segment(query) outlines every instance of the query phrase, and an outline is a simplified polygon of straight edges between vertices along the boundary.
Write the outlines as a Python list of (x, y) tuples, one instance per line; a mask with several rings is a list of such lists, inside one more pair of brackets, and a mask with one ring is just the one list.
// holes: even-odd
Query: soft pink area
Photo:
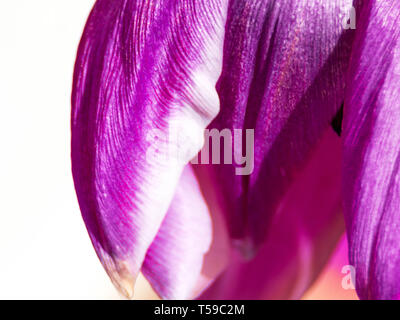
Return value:
[(252, 252), (245, 242), (241, 243), (241, 256), (237, 250), (232, 250), (231, 260), (225, 272), (201, 295), (200, 299), (299, 299), (318, 276), (331, 255), (344, 229), (343, 217), (341, 211), (341, 141), (330, 129), (325, 132), (323, 137), (310, 156), (307, 165), (297, 173), (295, 179), (283, 198), (281, 198), (280, 205), (274, 216), (267, 239), (255, 256), (251, 256)]
[(308, 291), (303, 298), (305, 300), (358, 300), (356, 292), (353, 288), (347, 290), (342, 287), (342, 282), (346, 274), (342, 273), (342, 268), (347, 265), (349, 265), (348, 258), (348, 252), (347, 237), (344, 235), (330, 261), (315, 283)]

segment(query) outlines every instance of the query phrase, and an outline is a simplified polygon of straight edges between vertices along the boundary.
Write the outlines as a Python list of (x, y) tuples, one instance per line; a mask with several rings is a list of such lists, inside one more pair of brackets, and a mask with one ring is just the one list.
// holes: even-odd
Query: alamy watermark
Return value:
[(355, 7), (352, 6), (346, 13), (344, 18), (342, 22), (342, 25), (345, 30), (352, 29), (356, 29), (356, 11)]
[[(224, 129), (220, 130), (216, 129), (206, 129), (200, 134), (192, 128), (186, 128), (171, 126), (167, 133), (159, 129), (154, 129), (149, 132), (147, 136), (147, 140), (150, 145), (146, 153), (146, 160), (150, 163), (159, 162), (177, 162), (181, 164), (185, 164), (189, 162), (196, 165), (216, 164), (227, 165), (235, 165), (235, 175), (250, 175), (254, 169), (254, 129)], [(196, 151), (202, 147), (201, 152)]]
[[(250, 175), (254, 169), (254, 129), (249, 129), (245, 130), (245, 138), (243, 135), (243, 129), (233, 129), (233, 135), (231, 129), (224, 129), (220, 131), (216, 129), (206, 129), (204, 134), (205, 138), (205, 143), (203, 148), (199, 154), (190, 162), (193, 164), (209, 164), (211, 159), (211, 164), (231, 164), (235, 163), (237, 166), (235, 170), (236, 175)], [(223, 159), (221, 162), (221, 153), (223, 153)], [(242, 145), (244, 141), (245, 147)]]
[(342, 279), (341, 285), (344, 290), (353, 290), (355, 289), (356, 277), (356, 270), (354, 266), (350, 265), (344, 265), (341, 271), (343, 275), (344, 273), (345, 275)]

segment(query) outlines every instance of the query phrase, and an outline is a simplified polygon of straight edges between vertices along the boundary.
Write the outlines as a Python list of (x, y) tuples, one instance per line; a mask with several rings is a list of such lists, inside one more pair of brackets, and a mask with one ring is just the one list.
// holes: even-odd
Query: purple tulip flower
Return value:
[[(356, 268), (356, 291), (362, 299), (400, 299), (400, 115), (400, 3), (396, 0), (145, 0), (97, 0), (88, 20), (79, 48), (75, 69), (72, 99), (72, 170), (81, 211), (96, 252), (112, 281), (121, 292), (130, 298), (138, 272), (142, 272), (160, 296), (167, 299), (202, 298), (213, 299), (294, 299), (302, 296), (326, 263), (344, 228), (341, 216), (343, 212), (348, 235), (350, 263)], [(235, 159), (231, 164), (189, 164), (203, 146), (205, 128), (233, 132), (255, 130), (250, 174), (237, 174), (244, 164), (237, 161), (250, 144), (245, 135), (233, 138)], [(344, 105), (341, 139), (331, 128), (332, 121)], [(171, 127), (177, 132), (178, 139), (171, 139)], [(171, 149), (179, 155), (179, 160), (171, 157)]]

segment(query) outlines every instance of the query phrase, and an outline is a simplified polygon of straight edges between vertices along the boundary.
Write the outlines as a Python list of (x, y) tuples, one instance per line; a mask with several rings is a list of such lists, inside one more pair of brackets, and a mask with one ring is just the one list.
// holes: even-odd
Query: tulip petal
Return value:
[(345, 31), (343, 25), (344, 18), (351, 7), (352, 0), (325, 1), (321, 0), (311, 2), (307, 0), (273, 1), (256, 0), (252, 1), (232, 0), (230, 4), (226, 29), (223, 71), (217, 87), (221, 100), (221, 112), (210, 127), (220, 129), (255, 129), (254, 171), (249, 175), (238, 176), (236, 169), (241, 166), (214, 166), (216, 179), (223, 187), (226, 203), (230, 232), (233, 238), (239, 239), (245, 255), (252, 255), (254, 250), (264, 241), (266, 232), (274, 215), (280, 199), (293, 178), (294, 172), (304, 164), (311, 149), (335, 116), (344, 99), (344, 80), (348, 62), (353, 30)]
[(224, 28), (227, 8), (227, 0), (154, 0), (97, 0), (88, 21), (79, 48), (75, 69), (72, 99), (72, 167), (75, 185), (82, 214), (93, 244), (100, 259), (113, 282), (125, 295), (131, 296), (135, 279), (147, 252), (159, 229), (173, 197), (175, 188), (184, 166), (201, 149), (203, 130), (219, 112), (219, 101), (215, 86), (221, 72)]
[(309, 161), (303, 170), (298, 173), (279, 204), (279, 209), (271, 224), (271, 230), (265, 242), (255, 257), (247, 261), (234, 250), (231, 263), (223, 275), (201, 295), (199, 299), (296, 299), (300, 298), (316, 278), (328, 260), (344, 230), (344, 223), (341, 211), (341, 142), (332, 129), (328, 129), (310, 157)]
[(192, 297), (194, 292), (195, 286), (199, 279), (203, 264), (204, 256), (210, 248), (212, 235), (212, 225), (209, 211), (205, 201), (201, 193), (198, 183), (191, 167), (187, 166), (184, 171), (177, 187), (175, 195), (164, 221), (154, 241), (149, 249), (144, 263), (142, 269), (143, 273), (160, 296), (165, 299), (187, 299)]
[(352, 54), (344, 110), (344, 125), (343, 129), (344, 145), (344, 206), (348, 233), (350, 254), (350, 263), (356, 267), (356, 289), (361, 299), (394, 299), (400, 297), (400, 169), (400, 23), (400, 3), (396, 1), (379, 1), (369, 0), (359, 2), (357, 32)]

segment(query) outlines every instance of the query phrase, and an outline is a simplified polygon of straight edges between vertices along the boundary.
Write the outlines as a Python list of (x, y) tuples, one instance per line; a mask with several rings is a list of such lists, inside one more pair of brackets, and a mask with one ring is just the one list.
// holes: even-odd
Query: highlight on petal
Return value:
[(258, 0), (250, 1), (232, 0), (229, 7), (225, 38), (223, 71), (217, 87), (221, 100), (221, 112), (209, 127), (220, 129), (255, 129), (254, 172), (248, 176), (236, 176), (235, 166), (214, 166), (215, 176), (224, 191), (231, 235), (247, 257), (255, 254), (255, 249), (262, 244), (281, 198), (290, 184), (295, 172), (304, 164), (310, 152), (341, 106), (344, 98), (345, 76), (349, 58), (353, 30), (344, 30), (342, 21), (352, 6), (352, 0), (340, 0), (332, 1), (318, 0), (311, 3), (307, 0), (271, 1)]
[(400, 296), (400, 176), (400, 15), (400, 3), (396, 1), (383, 1), (367, 0), (360, 1), (357, 10), (357, 30), (352, 55), (344, 108), (344, 125), (343, 129), (344, 145), (344, 205), (349, 241), (350, 261), (356, 268), (356, 289), (361, 299), (394, 299)]
[(244, 259), (236, 250), (232, 250), (232, 260), (224, 273), (201, 295), (199, 299), (299, 299), (314, 281), (328, 260), (344, 230), (344, 224), (341, 207), (342, 198), (341, 189), (341, 140), (329, 127), (325, 132), (310, 156), (306, 166), (300, 171), (296, 173), (292, 183), (279, 204), (277, 213), (271, 223), (271, 229), (266, 240), (257, 253), (255, 257), (249, 260)]
[(221, 72), (224, 29), (228, 0), (154, 0), (97, 0), (89, 18), (80, 44), (75, 68), (72, 101), (72, 170), (81, 211), (93, 244), (100, 259), (115, 285), (127, 296), (131, 296), (136, 276), (159, 229), (173, 197), (175, 188), (184, 166), (201, 149), (203, 130), (219, 112), (219, 101), (215, 86)]
[(177, 187), (175, 195), (167, 214), (159, 231), (148, 251), (142, 269), (143, 273), (161, 297), (165, 299), (185, 299), (192, 298), (202, 271), (204, 256), (210, 249), (212, 237), (212, 224), (209, 211), (192, 168), (188, 165), (184, 170)]

